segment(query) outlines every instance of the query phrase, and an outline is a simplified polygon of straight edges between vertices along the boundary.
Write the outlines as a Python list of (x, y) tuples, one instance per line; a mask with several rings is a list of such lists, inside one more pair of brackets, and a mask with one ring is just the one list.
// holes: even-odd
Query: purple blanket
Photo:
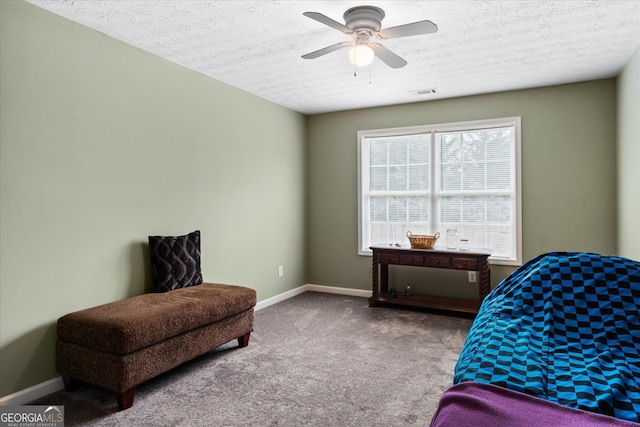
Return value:
[(463, 382), (453, 386), (444, 393), (431, 423), (431, 427), (551, 427), (638, 427), (640, 424), (615, 418), (600, 414), (567, 407), (532, 396), (493, 385), (470, 382)]

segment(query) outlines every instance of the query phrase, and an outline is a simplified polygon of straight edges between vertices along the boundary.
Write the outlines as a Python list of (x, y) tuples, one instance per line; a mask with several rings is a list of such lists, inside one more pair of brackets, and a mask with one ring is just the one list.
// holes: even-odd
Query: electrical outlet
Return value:
[(278, 269), (278, 275), (279, 277), (283, 277), (284, 273), (284, 271), (283, 266), (279, 266)]
[(477, 281), (477, 276), (475, 271), (468, 271), (468, 282), (471, 283), (476, 283)]

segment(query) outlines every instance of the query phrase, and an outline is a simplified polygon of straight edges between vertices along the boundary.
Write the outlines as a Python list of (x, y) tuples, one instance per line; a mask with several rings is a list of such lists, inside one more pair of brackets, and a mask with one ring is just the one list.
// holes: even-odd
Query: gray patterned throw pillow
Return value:
[(184, 236), (148, 236), (153, 276), (153, 285), (156, 292), (165, 292), (185, 287), (202, 284), (200, 253), (200, 231), (197, 230)]

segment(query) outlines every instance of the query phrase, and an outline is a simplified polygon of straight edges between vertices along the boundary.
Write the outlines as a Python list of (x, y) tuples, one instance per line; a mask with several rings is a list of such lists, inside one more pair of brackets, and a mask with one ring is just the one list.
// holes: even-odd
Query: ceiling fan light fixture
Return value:
[(348, 53), (349, 61), (354, 65), (358, 67), (362, 67), (370, 65), (373, 61), (374, 57), (374, 52), (372, 48), (366, 44), (357, 44), (350, 49)]

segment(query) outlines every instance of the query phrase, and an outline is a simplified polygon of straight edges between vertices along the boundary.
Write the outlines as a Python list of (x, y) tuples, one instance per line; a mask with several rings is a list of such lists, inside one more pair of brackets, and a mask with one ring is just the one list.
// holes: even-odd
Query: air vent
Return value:
[(436, 89), (434, 88), (428, 88), (426, 89), (416, 90), (410, 91), (414, 94), (419, 96), (422, 95), (436, 94)]

